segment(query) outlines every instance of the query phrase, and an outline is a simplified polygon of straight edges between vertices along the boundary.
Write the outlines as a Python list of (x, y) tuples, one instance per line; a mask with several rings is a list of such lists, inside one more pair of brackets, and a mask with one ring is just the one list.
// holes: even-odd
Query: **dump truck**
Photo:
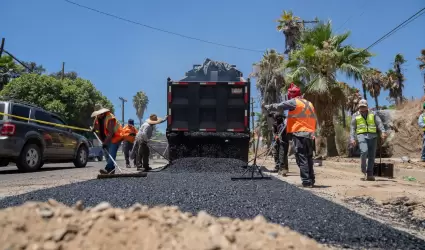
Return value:
[(250, 106), (250, 79), (245, 80), (242, 73), (236, 69), (236, 65), (206, 59), (202, 65), (193, 65), (192, 69), (187, 72), (185, 78), (175, 81), (167, 78), (167, 111), (168, 117), (166, 133), (169, 147), (168, 156), (170, 160), (174, 160), (188, 157), (231, 158), (248, 161), (250, 134), (249, 112)]

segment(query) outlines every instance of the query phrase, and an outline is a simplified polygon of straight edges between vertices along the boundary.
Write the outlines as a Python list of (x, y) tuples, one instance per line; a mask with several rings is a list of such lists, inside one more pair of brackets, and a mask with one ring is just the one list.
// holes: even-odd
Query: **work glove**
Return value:
[(103, 143), (102, 146), (103, 149), (108, 150), (109, 146), (108, 148), (108, 144)]

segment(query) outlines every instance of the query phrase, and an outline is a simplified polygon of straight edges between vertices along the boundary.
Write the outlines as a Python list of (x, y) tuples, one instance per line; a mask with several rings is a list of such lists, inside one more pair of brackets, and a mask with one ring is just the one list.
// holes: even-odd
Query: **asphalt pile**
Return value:
[(3, 249), (15, 250), (26, 249), (55, 250), (98, 249), (114, 249), (118, 250), (145, 249), (153, 250), (160, 249), (192, 250), (211, 249), (227, 249), (231, 250), (244, 249), (293, 249), (306, 250), (327, 249), (318, 243), (287, 228), (267, 222), (262, 216), (258, 216), (252, 220), (243, 220), (227, 218), (216, 218), (203, 211), (196, 215), (182, 212), (176, 207), (150, 207), (136, 204), (127, 209), (113, 208), (108, 202), (103, 202), (93, 207), (84, 208), (82, 202), (76, 203), (72, 208), (53, 200), (43, 203), (31, 202), (18, 207), (9, 208), (0, 211), (0, 244)]
[[(235, 218), (242, 220), (254, 219), (257, 215), (262, 215), (267, 221), (288, 227), (324, 245), (340, 248), (355, 249), (425, 249), (425, 241), (358, 214), (341, 206), (319, 197), (303, 189), (277, 179), (265, 180), (231, 181), (231, 177), (241, 176), (245, 169), (241, 167), (246, 164), (240, 161), (229, 159), (212, 159), (186, 158), (178, 161), (163, 171), (156, 173), (149, 173), (147, 178), (129, 178), (94, 180), (36, 191), (0, 200), (0, 208), (20, 205), (28, 201), (47, 201), (51, 198), (70, 206), (81, 200), (88, 206), (95, 206), (101, 202), (106, 201), (116, 207), (129, 208), (136, 203), (152, 206), (164, 205), (169, 206), (178, 206), (181, 211), (197, 214), (200, 210), (204, 210), (213, 216)], [(298, 169), (289, 169), (292, 171), (298, 174)], [(127, 235), (126, 239), (134, 238)]]

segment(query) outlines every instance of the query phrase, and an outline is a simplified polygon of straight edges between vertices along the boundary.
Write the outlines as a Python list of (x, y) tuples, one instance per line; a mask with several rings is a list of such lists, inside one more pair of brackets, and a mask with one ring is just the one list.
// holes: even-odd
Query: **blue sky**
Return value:
[[(131, 104), (132, 95), (141, 90), (146, 92), (150, 100), (146, 116), (152, 112), (162, 116), (166, 114), (166, 78), (179, 79), (195, 64), (200, 64), (207, 58), (235, 64), (246, 76), (252, 71), (252, 63), (261, 59), (262, 53), (230, 49), (181, 38), (127, 23), (74, 6), (62, 0), (1, 0), (2, 12), (0, 16), (0, 37), (6, 37), (6, 49), (23, 61), (34, 61), (43, 65), (49, 73), (60, 70), (62, 61), (66, 62), (65, 71), (76, 71), (81, 77), (91, 80), (115, 105), (116, 115), (121, 118), (119, 95), (129, 100), (125, 107), (126, 118), (136, 118), (135, 111)], [(174, 1), (168, 0), (147, 1), (127, 0), (119, 1), (103, 0), (74, 0), (75, 2), (149, 25), (194, 37), (221, 43), (259, 50), (274, 48), (282, 52), (284, 48), (284, 36), (276, 31), (276, 20), (283, 10), (291, 10), (298, 16), (306, 20), (313, 20), (316, 16), (321, 20), (331, 19), (337, 31), (351, 30), (352, 34), (348, 41), (352, 45), (365, 48), (424, 6), (423, 0), (394, 1), (374, 0), (343, 1), (329, 0), (324, 1), (310, 0), (284, 1), (271, 0), (261, 1), (234, 0), (230, 1), (218, 0), (208, 2), (189, 0)], [(385, 71), (390, 68), (394, 57), (398, 53), (402, 53), (407, 61), (404, 72), (406, 77), (404, 95), (409, 98), (423, 96), (423, 78), (419, 70), (417, 60), (421, 49), (425, 48), (424, 15), (370, 50), (377, 55), (371, 61), (372, 66)], [(380, 98), (381, 103), (387, 103), (385, 91)], [(360, 87), (359, 83), (347, 80), (351, 84)], [(254, 85), (252, 95), (257, 96)]]

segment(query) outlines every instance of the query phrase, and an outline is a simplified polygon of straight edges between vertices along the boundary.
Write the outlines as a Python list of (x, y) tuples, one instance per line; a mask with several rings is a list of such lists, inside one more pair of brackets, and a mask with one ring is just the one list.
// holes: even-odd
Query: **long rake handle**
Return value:
[[(108, 155), (109, 159), (114, 163), (114, 166), (120, 170), (121, 173), (122, 171), (121, 169), (116, 162), (109, 153), (106, 149), (102, 148), (103, 152), (107, 155)], [(103, 144), (99, 137), (98, 136), (94, 131), (93, 133), (97, 139), (100, 144)]]

